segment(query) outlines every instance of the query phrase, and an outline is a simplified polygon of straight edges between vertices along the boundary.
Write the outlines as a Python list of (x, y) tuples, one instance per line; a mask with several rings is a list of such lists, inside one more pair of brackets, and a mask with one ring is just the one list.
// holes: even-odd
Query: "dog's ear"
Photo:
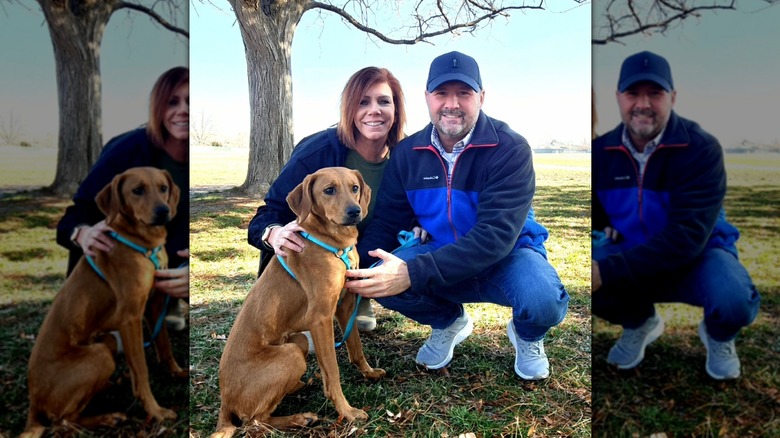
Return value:
[(358, 179), (360, 187), (360, 195), (359, 202), (364, 218), (368, 213), (368, 211), (372, 193), (369, 185), (365, 183), (364, 179), (359, 171), (353, 170)]
[(98, 194), (95, 199), (98, 207), (102, 213), (106, 216), (106, 223), (109, 224), (118, 216), (122, 208), (122, 199), (121, 188), (126, 176), (123, 173), (114, 177), (112, 181), (103, 188)]
[(177, 212), (177, 208), (180, 197), (180, 191), (179, 187), (175, 183), (171, 175), (167, 170), (162, 170), (167, 179), (168, 183), (169, 192), (168, 203), (170, 214), (170, 218), (174, 218)]
[(310, 174), (305, 177), (303, 181), (290, 192), (287, 197), (288, 205), (298, 218), (298, 223), (302, 223), (309, 214), (310, 214), (313, 202), (312, 199), (311, 187), (312, 187), (316, 178), (315, 174)]

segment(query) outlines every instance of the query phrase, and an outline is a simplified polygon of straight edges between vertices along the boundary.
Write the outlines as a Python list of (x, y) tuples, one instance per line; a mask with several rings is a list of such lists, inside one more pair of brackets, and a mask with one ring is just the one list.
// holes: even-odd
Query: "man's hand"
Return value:
[[(158, 290), (167, 294), (175, 298), (185, 298), (189, 297), (189, 263), (181, 268), (156, 270), (154, 287)], [(189, 257), (189, 250), (185, 249), (176, 252), (181, 257)]]
[(602, 284), (598, 262), (596, 260), (592, 260), (592, 292), (594, 292), (601, 288)]
[(382, 264), (373, 268), (365, 269), (347, 270), (346, 273), (347, 278), (356, 278), (357, 280), (346, 281), (345, 287), (350, 291), (367, 298), (379, 298), (397, 295), (409, 289), (411, 285), (406, 263), (399, 258), (381, 249), (378, 249), (373, 251), (369, 251), (369, 255), (376, 257), (382, 260)]

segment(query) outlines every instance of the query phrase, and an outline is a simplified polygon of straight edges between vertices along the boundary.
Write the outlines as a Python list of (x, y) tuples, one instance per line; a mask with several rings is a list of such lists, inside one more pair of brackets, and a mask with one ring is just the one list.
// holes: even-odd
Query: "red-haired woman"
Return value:
[[(304, 243), (303, 238), (297, 233), (304, 230), (295, 221), (296, 217), (287, 204), (286, 197), (307, 175), (325, 167), (338, 166), (359, 170), (373, 193), (369, 213), (357, 227), (361, 233), (371, 220), (373, 207), (385, 167), (392, 149), (404, 136), (403, 130), (406, 120), (403, 93), (399, 82), (386, 68), (366, 67), (353, 74), (348, 81), (341, 95), (340, 120), (336, 127), (332, 127), (305, 138), (297, 145), (288, 161), (266, 195), (264, 205), (259, 207), (249, 226), (248, 239), (251, 245), (261, 250), (260, 273), (274, 253), (285, 257), (288, 251), (300, 251)], [(361, 300), (356, 326), (362, 331), (372, 331), (376, 324), (369, 300)]]
[(68, 274), (72, 271), (82, 254), (94, 255), (96, 251), (108, 251), (117, 243), (105, 233), (110, 230), (95, 201), (96, 194), (112, 180), (114, 176), (130, 168), (142, 166), (151, 166), (168, 170), (182, 193), (177, 209), (177, 214), (167, 226), (168, 232), (166, 248), (169, 258), (169, 268), (156, 271), (155, 288), (175, 297), (189, 297), (189, 269), (187, 264), (189, 233), (189, 198), (187, 194), (189, 186), (189, 70), (184, 67), (175, 67), (162, 74), (155, 83), (150, 96), (149, 119), (145, 126), (123, 134), (110, 140), (103, 149), (100, 156), (78, 189), (57, 228), (57, 242), (70, 251), (68, 267)]

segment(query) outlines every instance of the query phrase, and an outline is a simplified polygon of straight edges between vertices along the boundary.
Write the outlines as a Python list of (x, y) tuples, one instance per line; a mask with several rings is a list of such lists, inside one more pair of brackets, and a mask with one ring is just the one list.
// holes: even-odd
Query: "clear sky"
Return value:
[[(294, 122), (296, 140), (337, 123), (340, 94), (348, 78), (359, 69), (371, 65), (388, 68), (400, 81), (406, 96), (408, 123), (406, 132), (410, 134), (424, 127), (429, 121), (424, 99), (424, 88), (430, 63), (436, 56), (454, 50), (473, 56), (479, 64), (486, 94), (484, 109), (487, 114), (508, 123), (514, 130), (526, 137), (532, 146), (548, 143), (553, 139), (563, 142), (581, 144), (590, 137), (590, 5), (572, 8), (575, 2), (547, 2), (548, 11), (515, 12), (509, 19), (497, 19), (492, 26), (477, 33), (460, 37), (444, 36), (432, 40), (433, 44), (398, 46), (372, 41), (363, 33), (342, 22), (339, 17), (327, 12), (310, 11), (304, 14), (294, 37), (292, 55)], [(192, 72), (191, 87), (193, 124), (200, 116), (209, 121), (222, 140), (231, 144), (248, 142), (249, 110), (244, 48), (234, 15), (225, 1), (222, 11), (209, 4), (192, 2), (190, 16), (192, 35), (190, 58)]]
[[(134, 11), (122, 10), (113, 15), (104, 33), (101, 55), (103, 106), (103, 141), (143, 124), (148, 119), (148, 96), (157, 77), (166, 70), (177, 65), (187, 65), (188, 40), (151, 23), (147, 16)], [(5, 2), (0, 9), (0, 104), (0, 120), (9, 120), (11, 112), (20, 123), (22, 138), (34, 144), (47, 143), (52, 146), (57, 145), (58, 119), (56, 80), (53, 49), (48, 30), (37, 2), (29, 0), (21, 4)], [(178, 19), (179, 26), (187, 27), (187, 16)]]
[[(768, 8), (764, 2), (740, 2), (738, 11), (705, 12), (700, 19), (686, 20), (683, 26), (670, 32), (665, 36), (636, 36), (603, 46), (593, 46), (593, 78), (600, 123), (597, 131), (602, 133), (615, 127), (619, 122), (615, 93), (621, 62), (628, 56), (646, 49), (663, 56), (670, 62), (677, 97), (675, 109), (681, 116), (698, 121), (703, 128), (717, 137), (724, 147), (746, 140), (758, 143), (774, 144), (780, 141), (778, 98), (780, 94), (780, 26), (780, 5)], [(598, 8), (594, 6), (594, 24), (598, 25)]]

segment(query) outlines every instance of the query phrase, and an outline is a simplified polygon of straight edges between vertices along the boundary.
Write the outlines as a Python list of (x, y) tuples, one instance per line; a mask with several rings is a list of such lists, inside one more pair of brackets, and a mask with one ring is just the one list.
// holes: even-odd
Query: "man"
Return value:
[(662, 335), (664, 324), (653, 308), (655, 302), (682, 302), (704, 308), (704, 317), (697, 330), (707, 350), (706, 371), (714, 380), (734, 379), (740, 376), (740, 364), (733, 341), (741, 328), (751, 323), (757, 314), (760, 298), (747, 272), (738, 260), (735, 244), (739, 231), (726, 221), (722, 206), (726, 189), (726, 178), (721, 147), (717, 140), (694, 122), (678, 116), (673, 110), (676, 96), (669, 64), (663, 57), (649, 52), (641, 52), (626, 58), (622, 65), (616, 94), (622, 122), (617, 128), (596, 139), (593, 146), (593, 229), (603, 238), (594, 241), (593, 286), (593, 314), (624, 327), (622, 336), (609, 352), (607, 361), (621, 369), (630, 369), (642, 362), (646, 346)]
[[(481, 110), (485, 97), (478, 65), (474, 59), (459, 52), (452, 52), (435, 58), (430, 67), (425, 96), (432, 122), (425, 129), (407, 138), (396, 147), (384, 175), (376, 209), (385, 214), (376, 214), (359, 248), (361, 258), (382, 260), (382, 264), (374, 268), (348, 271), (348, 288), (433, 329), (432, 334), (417, 354), (416, 362), (430, 369), (444, 368), (451, 360), (455, 346), (471, 334), (473, 323), (461, 304), (469, 302), (488, 302), (512, 307), (513, 317), (507, 328), (508, 336), (516, 351), (514, 369), (522, 379), (537, 380), (549, 377), (549, 365), (543, 343), (544, 334), (565, 317), (569, 298), (554, 269), (547, 261), (544, 246), (548, 230), (535, 222), (531, 203), (536, 189), (531, 150), (525, 139), (511, 130), (505, 123), (488, 117)], [(397, 247), (396, 232), (421, 225), (431, 238), (426, 243), (391, 254), (386, 251)]]

